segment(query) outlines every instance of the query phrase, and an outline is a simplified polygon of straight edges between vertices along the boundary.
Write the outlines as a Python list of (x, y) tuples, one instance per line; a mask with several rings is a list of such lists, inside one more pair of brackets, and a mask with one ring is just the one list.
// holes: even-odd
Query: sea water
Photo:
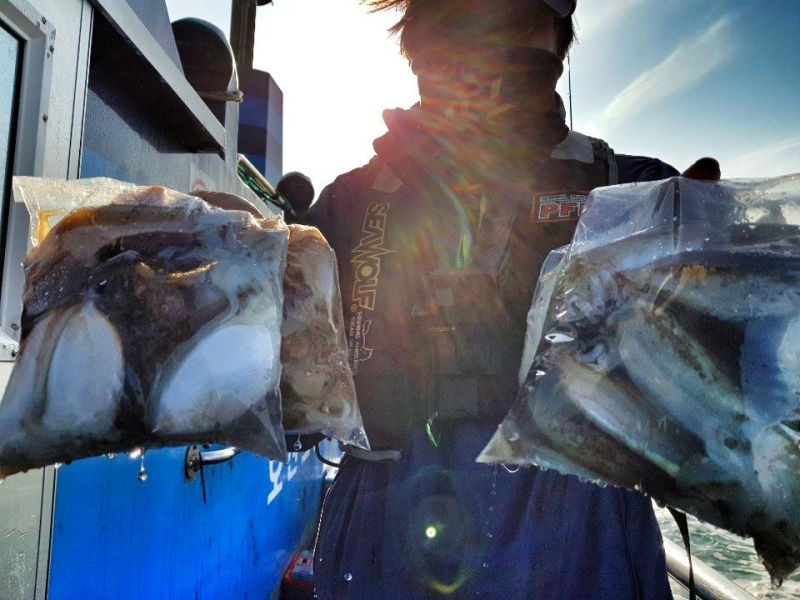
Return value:
[[(745, 539), (697, 520), (689, 516), (689, 527), (691, 538), (692, 555), (716, 570), (760, 600), (800, 600), (800, 571), (785, 581), (780, 589), (771, 589), (770, 578), (754, 550), (752, 540)], [(668, 510), (656, 508), (656, 515), (664, 537), (674, 542), (683, 548), (683, 542), (679, 531)], [(671, 580), (675, 600), (688, 600), (688, 593), (682, 587)]]

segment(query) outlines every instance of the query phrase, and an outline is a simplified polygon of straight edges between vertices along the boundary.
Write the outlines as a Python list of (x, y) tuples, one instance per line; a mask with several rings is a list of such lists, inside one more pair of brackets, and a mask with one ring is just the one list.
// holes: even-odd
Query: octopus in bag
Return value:
[(336, 257), (326, 240), (316, 228), (291, 224), (284, 284), (284, 297), (281, 356), (283, 367), (281, 388), (283, 399), (285, 431), (301, 433), (321, 432), (343, 443), (369, 449), (357, 401), (354, 383), (349, 364)]

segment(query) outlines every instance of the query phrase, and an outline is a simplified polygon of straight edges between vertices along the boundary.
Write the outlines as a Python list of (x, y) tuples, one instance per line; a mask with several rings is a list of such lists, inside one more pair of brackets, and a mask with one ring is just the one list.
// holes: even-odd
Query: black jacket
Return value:
[[(309, 222), (321, 230), (337, 254), (350, 354), (361, 411), (373, 449), (401, 449), (408, 428), (424, 425), (434, 409), (430, 403), (429, 368), (420, 366), (422, 356), (429, 358), (438, 342), (422, 335), (414, 315), (430, 313), (431, 273), (446, 272), (456, 266), (459, 237), (457, 211), (443, 194), (441, 185), (391, 132), (375, 143), (378, 155), (365, 166), (341, 176), (325, 189), (309, 213)], [(476, 411), (499, 424), (516, 396), (518, 371), (524, 338), (527, 313), (542, 264), (550, 251), (570, 242), (586, 196), (595, 186), (662, 179), (678, 174), (673, 168), (655, 159), (617, 155), (604, 143), (573, 132), (552, 152), (551, 157), (537, 168), (534, 187), (502, 186), (486, 191), (491, 207), (505, 207), (505, 211), (488, 210), (482, 229), (490, 233), (474, 240), (477, 266), (499, 282), (503, 306), (501, 318), (487, 310), (486, 323), (469, 335), (485, 352), (480, 360), (492, 366), (475, 378), (440, 370), (435, 396), (452, 411), (476, 401)], [(445, 304), (469, 294), (478, 278), (468, 278), (463, 289), (434, 291)]]

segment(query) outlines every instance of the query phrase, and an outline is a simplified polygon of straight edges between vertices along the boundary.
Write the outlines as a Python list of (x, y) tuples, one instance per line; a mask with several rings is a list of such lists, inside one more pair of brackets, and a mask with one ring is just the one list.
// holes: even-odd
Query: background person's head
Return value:
[(276, 186), (277, 191), (291, 204), (294, 214), (287, 214), (285, 218), (289, 223), (302, 223), (315, 197), (315, 192), (314, 187), (310, 179), (302, 173), (298, 172), (290, 172), (283, 176)]
[(391, 32), (399, 35), (401, 51), (410, 61), (424, 59), (457, 60), (460, 55), (492, 49), (503, 50), (526, 48), (539, 48), (557, 54), (563, 61), (575, 39), (574, 21), (572, 15), (562, 18), (547, 3), (536, 0), (362, 0), (376, 10), (396, 8), (403, 14)]

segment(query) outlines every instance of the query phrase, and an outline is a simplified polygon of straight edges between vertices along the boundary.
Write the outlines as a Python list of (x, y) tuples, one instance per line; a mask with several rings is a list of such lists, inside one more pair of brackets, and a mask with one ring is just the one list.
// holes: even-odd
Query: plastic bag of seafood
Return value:
[(537, 465), (596, 482), (636, 489), (720, 527), (751, 538), (776, 584), (800, 566), (800, 175), (775, 179), (710, 183), (677, 178), (658, 183), (608, 187), (593, 192), (548, 300), (534, 303), (531, 322), (542, 322), (541, 335), (531, 334), (529, 352), (535, 355), (517, 402), (480, 458), (480, 462)]
[(537, 283), (532, 304), (527, 316), (527, 324), (525, 341), (519, 376), (519, 386), (523, 386), (535, 358), (547, 314), (548, 309), (556, 283), (563, 270), (566, 257), (569, 251), (569, 246), (564, 246), (550, 252), (542, 267)]
[(280, 329), (288, 230), (281, 220), (259, 220), (248, 213), (215, 209), (201, 200), (157, 187), (136, 187), (108, 180), (59, 181), (29, 178), (14, 179), (14, 194), (31, 208), (33, 238), (42, 228), (41, 216), (57, 214), (59, 202), (66, 213), (26, 257), (20, 352), (0, 407), (0, 478), (30, 468), (114, 452), (195, 443), (225, 443), (274, 459), (285, 459), (280, 392)]
[(348, 361), (348, 351), (344, 328), (341, 297), (335, 254), (317, 228), (290, 224), (288, 254), (284, 282), (284, 317), (282, 331), (283, 341), (281, 352), (283, 367), (281, 389), (283, 398), (284, 426), (287, 433), (304, 433), (321, 432), (346, 444), (369, 449), (358, 405), (352, 376)]

